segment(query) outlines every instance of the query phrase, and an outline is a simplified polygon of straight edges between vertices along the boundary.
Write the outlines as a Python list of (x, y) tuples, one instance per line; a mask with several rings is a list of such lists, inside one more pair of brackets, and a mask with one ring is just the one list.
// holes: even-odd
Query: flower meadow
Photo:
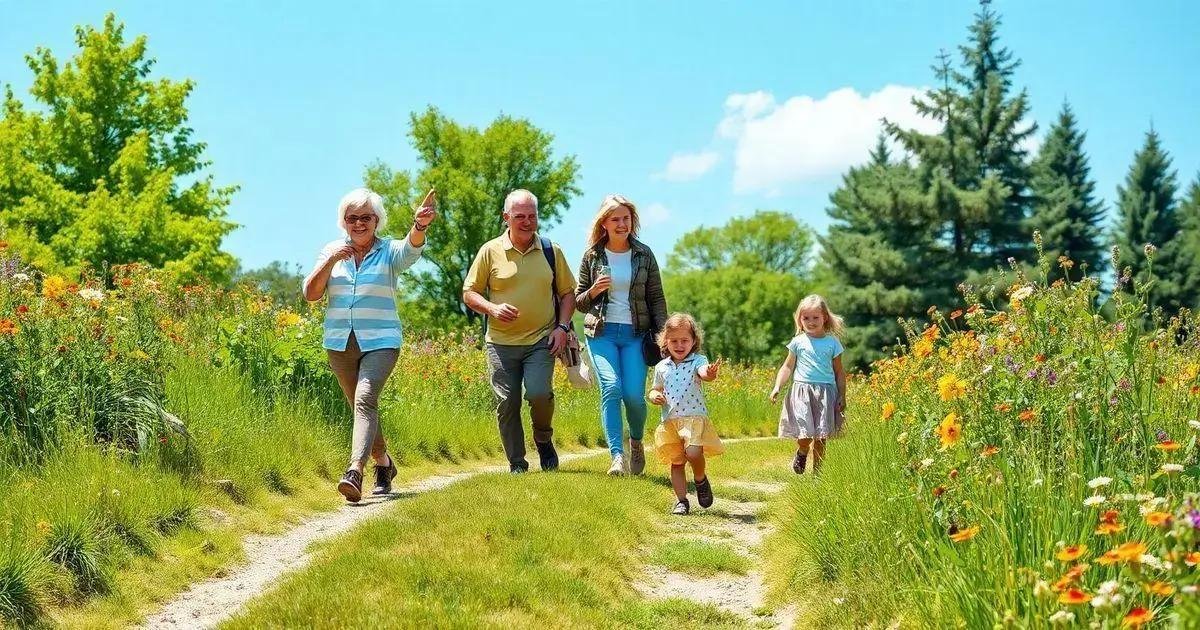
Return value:
[[(210, 534), (223, 525), (211, 508), (276, 514), (267, 508), (296, 495), (299, 509), (313, 509), (301, 490), (327, 489), (330, 498), (348, 452), (351, 416), (321, 348), (322, 303), (298, 313), (245, 286), (231, 289), (176, 284), (167, 275), (141, 266), (121, 266), (73, 279), (41, 274), (0, 249), (0, 488), (0, 625), (38, 623), (99, 597), (126, 602), (122, 570), (163, 560), (170, 540), (200, 536), (199, 555), (221, 552)], [(402, 464), (500, 459), (485, 359), (472, 333), (427, 334), (406, 329), (403, 353), (380, 404), (390, 452)], [(760, 391), (771, 378), (763, 368), (732, 368), (711, 388), (713, 413), (725, 435), (768, 435), (776, 420)], [(559, 369), (556, 387), (555, 441), (565, 449), (603, 446), (596, 389), (572, 389)]]
[[(933, 308), (926, 328), (909, 325), (907, 352), (880, 362), (851, 392), (849, 436), (832, 444), (822, 479), (793, 487), (780, 517), (784, 527), (771, 543), (778, 557), (773, 570), (775, 594), (801, 593), (816, 623), (896, 624), (906, 627), (1163, 627), (1200, 625), (1200, 509), (1197, 437), (1200, 433), (1200, 343), (1179, 316), (1163, 323), (1160, 313), (1147, 313), (1140, 294), (1116, 293), (1100, 308), (1100, 283), (1094, 278), (1034, 282), (1018, 269), (1015, 282), (1002, 292), (963, 288), (964, 304), (947, 313)], [(1059, 260), (1064, 271), (1071, 270), (1071, 260)]]

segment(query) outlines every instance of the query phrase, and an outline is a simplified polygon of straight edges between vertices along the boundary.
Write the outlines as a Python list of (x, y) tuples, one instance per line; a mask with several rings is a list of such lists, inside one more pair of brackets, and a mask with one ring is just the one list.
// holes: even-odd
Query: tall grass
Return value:
[(820, 483), (792, 488), (774, 541), (773, 583), (777, 597), (799, 594), (811, 623), (901, 623), (912, 627), (1009, 624), (1032, 628), (1058, 623), (1117, 625), (1196, 623), (1200, 556), (1200, 512), (1196, 511), (1200, 344), (1176, 320), (1159, 329), (1138, 296), (1116, 295), (1109, 306), (1111, 320), (1098, 311), (1096, 281), (1043, 283), (1020, 278), (1008, 291), (1008, 310), (983, 306), (989, 298), (968, 292), (964, 307), (947, 314), (935, 312), (927, 329), (911, 332), (908, 353), (880, 363), (870, 377), (852, 388), (850, 434), (832, 446)]

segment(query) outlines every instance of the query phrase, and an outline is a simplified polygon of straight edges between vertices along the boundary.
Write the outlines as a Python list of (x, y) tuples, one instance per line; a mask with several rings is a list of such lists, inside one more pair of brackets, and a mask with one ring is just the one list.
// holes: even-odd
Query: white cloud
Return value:
[(715, 151), (708, 150), (695, 153), (676, 153), (672, 156), (663, 172), (655, 174), (654, 178), (678, 182), (691, 181), (699, 178), (711, 170), (717, 163), (720, 155)]
[(661, 203), (655, 202), (640, 210), (640, 220), (642, 227), (646, 227), (664, 224), (671, 218), (671, 211), (668, 207)]
[(772, 94), (761, 91), (745, 94), (732, 94), (725, 100), (725, 116), (717, 127), (717, 135), (734, 141), (734, 190), (739, 193), (778, 194), (783, 186), (830, 179), (865, 161), (878, 136), (883, 117), (904, 127), (932, 133), (939, 129), (937, 122), (920, 116), (911, 103), (912, 98), (923, 93), (923, 88), (890, 85), (866, 96), (849, 87), (836, 90), (818, 99), (808, 96), (795, 96), (779, 104)]

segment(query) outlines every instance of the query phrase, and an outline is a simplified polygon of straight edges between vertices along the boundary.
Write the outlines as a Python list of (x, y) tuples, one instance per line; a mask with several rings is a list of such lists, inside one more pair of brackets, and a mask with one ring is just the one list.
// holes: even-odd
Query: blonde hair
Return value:
[(668, 317), (662, 328), (656, 335), (656, 342), (663, 356), (669, 355), (666, 338), (669, 331), (687, 328), (694, 341), (692, 352), (699, 352), (702, 346), (704, 334), (701, 327), (694, 317), (686, 313), (674, 313)]
[(811, 310), (821, 310), (824, 320), (824, 333), (839, 337), (844, 333), (844, 318), (831, 312), (825, 299), (817, 294), (810, 294), (800, 301), (794, 313), (794, 321), (797, 335), (804, 331), (801, 322), (801, 312)]
[(381, 195), (367, 188), (356, 188), (343, 196), (339, 203), (337, 211), (337, 227), (347, 233), (345, 222), (346, 212), (352, 209), (369, 210), (377, 217), (375, 228), (376, 234), (386, 226), (388, 217)]
[(607, 240), (607, 232), (602, 223), (615, 211), (622, 207), (626, 208), (630, 211), (631, 219), (630, 237), (636, 237), (640, 227), (639, 215), (635, 205), (624, 196), (617, 194), (610, 194), (604, 198), (597, 213), (593, 219), (585, 246), (589, 249)]

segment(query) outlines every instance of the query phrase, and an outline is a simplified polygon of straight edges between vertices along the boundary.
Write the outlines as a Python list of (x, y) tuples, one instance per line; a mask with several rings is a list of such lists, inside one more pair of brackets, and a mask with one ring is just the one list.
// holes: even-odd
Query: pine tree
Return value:
[(906, 162), (892, 163), (885, 141), (881, 136), (868, 164), (851, 169), (843, 178), (843, 185), (832, 194), (828, 212), (833, 221), (827, 236), (821, 238), (823, 271), (828, 277), (831, 306), (846, 319), (848, 326), (845, 342), (850, 351), (848, 363), (860, 369), (879, 357), (903, 335), (896, 318), (920, 317), (931, 304), (948, 302), (954, 286), (938, 281), (947, 275), (944, 268), (950, 260), (945, 246), (939, 243), (938, 225), (930, 215), (919, 185), (917, 170)]
[[(1155, 280), (1149, 291), (1149, 303), (1152, 308), (1162, 307), (1167, 314), (1173, 313), (1181, 306), (1191, 306), (1184, 303), (1183, 289), (1187, 284), (1189, 261), (1181, 259), (1182, 239), (1177, 238), (1181, 225), (1176, 209), (1176, 174), (1171, 168), (1171, 159), (1161, 146), (1158, 134), (1153, 129), (1147, 133), (1144, 145), (1136, 154), (1123, 186), (1117, 187), (1119, 216), (1113, 239), (1120, 249), (1120, 269), (1130, 268), (1132, 272), (1132, 287), (1121, 287), (1135, 289), (1149, 281), (1151, 269)], [(1151, 255), (1144, 254), (1151, 244), (1158, 250)]]
[(1076, 119), (1069, 105), (1064, 103), (1057, 121), (1051, 128), (1032, 168), (1031, 188), (1034, 198), (1033, 214), (1030, 220), (1030, 228), (1041, 233), (1047, 254), (1052, 262), (1052, 277), (1061, 277), (1061, 269), (1055, 261), (1061, 255), (1065, 255), (1081, 267), (1085, 265), (1088, 270), (1098, 271), (1105, 260), (1102, 223), (1105, 215), (1102, 204), (1095, 199), (1095, 183), (1091, 180), (1088, 158), (1082, 147), (1087, 134), (1078, 130)]
[(1180, 291), (1182, 304), (1193, 309), (1200, 307), (1200, 173), (1193, 181), (1178, 208), (1180, 232), (1176, 240), (1178, 244), (1176, 253), (1182, 269)]

